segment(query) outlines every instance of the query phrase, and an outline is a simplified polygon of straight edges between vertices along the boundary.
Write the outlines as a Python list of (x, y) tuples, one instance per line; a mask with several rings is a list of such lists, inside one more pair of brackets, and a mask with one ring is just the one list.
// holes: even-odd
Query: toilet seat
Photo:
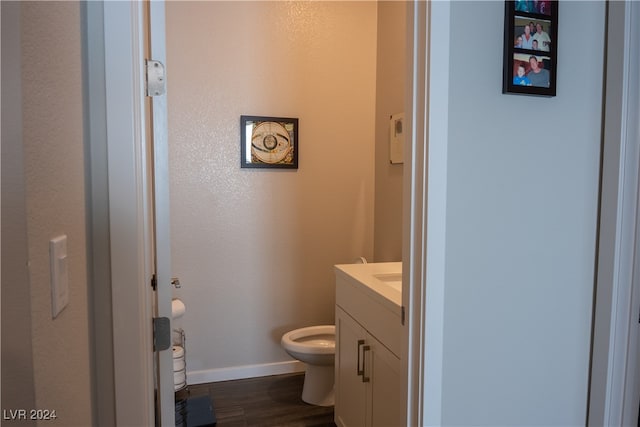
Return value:
[(302, 400), (310, 404), (322, 406), (333, 406), (335, 401), (334, 390), (335, 366), (335, 325), (322, 325), (302, 328), (291, 331), (282, 336), (281, 343), (286, 352), (292, 357), (305, 364), (305, 375), (302, 396)]
[(291, 331), (282, 336), (281, 343), (286, 349), (305, 354), (335, 354), (335, 325), (321, 325), (302, 328)]

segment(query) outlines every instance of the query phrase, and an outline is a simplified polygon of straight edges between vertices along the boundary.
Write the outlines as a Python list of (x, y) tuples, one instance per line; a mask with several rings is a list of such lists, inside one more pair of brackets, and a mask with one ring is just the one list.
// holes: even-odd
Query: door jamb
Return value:
[[(604, 112), (600, 222), (593, 328), (592, 354), (588, 414), (588, 426), (617, 425), (633, 425), (637, 424), (638, 398), (640, 391), (640, 381), (635, 370), (640, 356), (637, 350), (640, 282), (638, 268), (640, 261), (638, 250), (640, 230), (638, 222), (639, 214), (640, 133), (638, 124), (640, 116), (639, 96), (640, 88), (636, 73), (640, 65), (640, 6), (634, 2), (607, 2), (607, 42), (605, 107)], [(630, 402), (636, 407), (629, 407)]]
[[(97, 415), (93, 418), (101, 423), (119, 425), (154, 425), (154, 399), (152, 331), (152, 316), (149, 286), (151, 274), (150, 230), (149, 226), (150, 210), (147, 180), (149, 171), (145, 149), (146, 133), (144, 126), (143, 22), (142, 3), (106, 1), (88, 5), (87, 34), (95, 35), (97, 46), (103, 40), (105, 50), (95, 53), (104, 57), (104, 87), (100, 87), (100, 76), (88, 74), (87, 97), (89, 136), (88, 147), (94, 156), (89, 164), (92, 187), (90, 217), (93, 228), (89, 250), (98, 249), (92, 261), (97, 262), (111, 279), (100, 281), (101, 292), (110, 298), (110, 319), (97, 319), (99, 302), (95, 293), (92, 301), (95, 325), (102, 321), (101, 331), (94, 329), (94, 358), (101, 348), (112, 348), (112, 365), (102, 377), (96, 376), (95, 390)], [(107, 386), (107, 395), (101, 395), (103, 383)], [(94, 278), (99, 272), (93, 269)], [(96, 332), (107, 331), (104, 335)]]
[[(405, 152), (410, 154), (411, 168), (404, 181), (404, 211), (403, 240), (404, 250), (403, 275), (408, 292), (403, 292), (403, 305), (408, 308), (408, 340), (406, 344), (407, 400), (407, 425), (440, 425), (442, 421), (442, 390), (444, 318), (445, 252), (447, 173), (449, 58), (451, 14), (450, 2), (435, 2), (413, 1), (408, 13), (409, 66), (408, 113), (408, 127), (411, 133)], [(438, 42), (432, 43), (431, 34), (438, 34)]]

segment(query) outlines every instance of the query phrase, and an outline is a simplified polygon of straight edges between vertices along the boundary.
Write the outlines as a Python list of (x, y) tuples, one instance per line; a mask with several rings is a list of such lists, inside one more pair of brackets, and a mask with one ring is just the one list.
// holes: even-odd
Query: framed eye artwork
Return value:
[(505, 5), (503, 80), (503, 93), (528, 94), (532, 95), (555, 96), (556, 92), (558, 16), (558, 1), (538, 0), (518, 0), (512, 1), (506, 0)]
[(241, 168), (275, 168), (298, 169), (298, 118), (288, 118), (257, 116), (249, 116), (241, 115)]

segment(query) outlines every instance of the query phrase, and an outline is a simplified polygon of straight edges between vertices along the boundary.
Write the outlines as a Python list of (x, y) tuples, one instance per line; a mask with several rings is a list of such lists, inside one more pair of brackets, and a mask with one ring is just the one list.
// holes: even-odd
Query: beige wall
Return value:
[(404, 112), (406, 87), (406, 21), (407, 3), (403, 1), (379, 1), (378, 6), (377, 49), (376, 119), (375, 168), (374, 262), (398, 261), (402, 260), (402, 219), (403, 164), (391, 164), (389, 157), (389, 119), (392, 114)]
[[(35, 408), (35, 402), (31, 334), (30, 291), (28, 269), (28, 259), (24, 172), (24, 161), (22, 139), (22, 125), (20, 68), (20, 4), (16, 2), (0, 2), (2, 21), (2, 145), (1, 149), (2, 169), (2, 226), (1, 293), (2, 297), (1, 318), (2, 359), (1, 368), (2, 389), (1, 404), (3, 409)], [(35, 421), (25, 420), (19, 425), (35, 425)]]
[[(184, 284), (178, 295), (184, 300), (188, 311), (180, 321), (188, 336), (188, 370), (210, 379), (223, 369), (291, 360), (279, 345), (281, 334), (295, 327), (334, 322), (334, 264), (351, 262), (358, 256), (373, 256), (374, 134), (376, 67), (376, 3), (370, 2), (168, 2), (167, 7), (167, 36), (173, 271)], [(300, 119), (300, 154), (298, 171), (240, 169), (239, 119), (242, 114), (293, 117)]]
[[(22, 2), (21, 7), (22, 103), (22, 138), (24, 154), (24, 171), (30, 288), (32, 354), (23, 354), (24, 358), (33, 358), (33, 380), (35, 396), (34, 408), (56, 410), (56, 421), (41, 421), (42, 425), (86, 426), (91, 424), (91, 407), (86, 267), (84, 172), (80, 4), (73, 2)], [(70, 303), (56, 319), (52, 319), (49, 265), (49, 240), (61, 234), (68, 235), (68, 243)], [(19, 284), (6, 284), (3, 270), (2, 288)], [(3, 369), (5, 362), (5, 342), (3, 333)], [(6, 389), (3, 375), (3, 395), (12, 389)], [(3, 309), (3, 332), (5, 321)]]

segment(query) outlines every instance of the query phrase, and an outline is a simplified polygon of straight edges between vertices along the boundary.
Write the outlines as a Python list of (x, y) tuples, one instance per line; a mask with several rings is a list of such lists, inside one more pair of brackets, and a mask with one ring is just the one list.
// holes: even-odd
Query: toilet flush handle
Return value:
[(181, 288), (181, 284), (179, 278), (175, 277), (171, 279), (171, 285), (175, 287), (176, 288)]

